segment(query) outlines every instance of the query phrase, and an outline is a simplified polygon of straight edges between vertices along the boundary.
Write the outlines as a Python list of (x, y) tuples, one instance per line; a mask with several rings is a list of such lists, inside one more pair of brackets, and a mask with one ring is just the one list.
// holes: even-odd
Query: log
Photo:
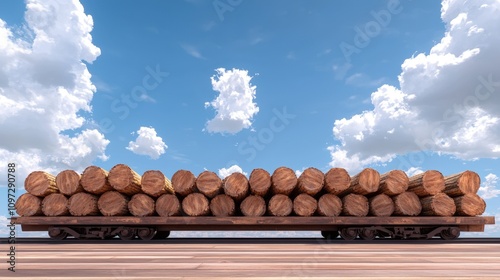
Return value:
[(177, 216), (181, 214), (181, 205), (179, 200), (176, 195), (172, 194), (163, 194), (156, 200), (156, 204), (155, 209), (159, 216), (166, 217), (173, 216)]
[(294, 171), (287, 167), (278, 167), (274, 172), (271, 177), (272, 184), (271, 187), (273, 194), (279, 194), (290, 195), (294, 190), (297, 184), (297, 177)]
[(108, 181), (108, 172), (100, 167), (94, 166), (88, 166), (84, 171), (81, 177), (80, 182), (84, 190), (92, 194), (99, 195), (105, 192), (113, 190), (111, 186)]
[(366, 168), (359, 173), (351, 178), (351, 183), (349, 187), (345, 191), (340, 194), (342, 196), (353, 193), (354, 194), (365, 195), (378, 192), (380, 181), (380, 177), (379, 173), (375, 170), (370, 168)]
[(453, 199), (447, 195), (443, 193), (439, 193), (435, 195), (422, 198), (420, 200), (422, 207), (422, 211), (419, 215), (432, 216), (452, 216), (456, 213), (456, 208), (455, 203)]
[(141, 190), (145, 193), (153, 197), (158, 197), (164, 194), (173, 194), (174, 192), (171, 181), (159, 170), (149, 170), (144, 172), (141, 178)]
[(323, 188), (325, 176), (324, 176), (323, 172), (316, 168), (311, 167), (304, 170), (300, 176), (299, 176), (297, 185), (297, 189), (299, 193), (304, 193), (313, 196), (320, 192)]
[(369, 211), (370, 215), (375, 216), (383, 217), (387, 217), (392, 215), (395, 209), (393, 200), (387, 195), (382, 193), (372, 197), (369, 200)]
[(249, 191), (249, 182), (244, 174), (237, 172), (232, 173), (232, 174), (225, 178), (224, 183), (224, 193), (232, 198), (236, 201), (241, 201), (248, 195)]
[(347, 195), (342, 198), (342, 214), (347, 216), (351, 216), (362, 217), (367, 216), (369, 212), (369, 205), (368, 200), (365, 196), (357, 194), (352, 193)]
[(79, 192), (71, 196), (68, 201), (68, 209), (71, 215), (76, 216), (95, 216), (100, 214), (98, 206), (98, 197), (92, 194), (83, 192)]
[(422, 209), (422, 205), (421, 204), (418, 196), (412, 192), (408, 191), (401, 194), (392, 197), (394, 204), (395, 209), (393, 215), (400, 216), (415, 216), (419, 215)]
[(305, 193), (301, 193), (294, 198), (293, 203), (293, 210), (296, 215), (301, 216), (312, 216), (316, 211), (318, 206), (317, 204), (317, 200), (313, 197), (310, 195)]
[(342, 200), (337, 196), (333, 194), (329, 193), (328, 193), (321, 196), (318, 201), (318, 207), (317, 211), (319, 215), (324, 216), (334, 217), (340, 215), (342, 211)]
[(264, 197), (268, 192), (271, 186), (271, 175), (267, 171), (263, 169), (257, 168), (252, 171), (249, 178), (249, 182), (250, 192), (254, 195), (256, 195)]
[(64, 194), (60, 193), (54, 193), (45, 197), (42, 201), (42, 211), (45, 216), (67, 216), (69, 215), (68, 204), (68, 199)]
[(81, 184), (80, 183), (81, 175), (73, 170), (64, 170), (57, 174), (56, 179), (56, 185), (60, 193), (69, 196), (79, 192), (83, 192), (84, 190)]
[(484, 200), (476, 194), (464, 194), (466, 195), (455, 197), (453, 199), (456, 206), (456, 211), (455, 215), (466, 216), (477, 216), (483, 214), (486, 208), (486, 204)]
[(135, 194), (142, 192), (141, 187), (141, 176), (133, 170), (128, 166), (124, 164), (116, 164), (109, 172), (108, 179), (111, 186), (117, 191), (121, 193), (129, 196), (133, 196)]
[(289, 196), (284, 194), (275, 194), (269, 201), (268, 205), (268, 209), (267, 209), (270, 215), (275, 216), (286, 216), (290, 215), (293, 209), (293, 203)]
[(178, 194), (181, 196), (186, 196), (192, 193), (196, 190), (196, 186), (195, 183), (196, 179), (192, 172), (191, 172), (187, 170), (178, 170), (173, 174), (172, 179), (172, 185), (176, 194)]
[(448, 196), (453, 197), (461, 196), (467, 194), (476, 194), (480, 187), (480, 176), (476, 173), (472, 171), (465, 171), (458, 174), (451, 175), (444, 178), (445, 183), (445, 187), (444, 191)]
[(263, 216), (266, 212), (267, 211), (266, 207), (266, 203), (263, 197), (262, 197), (258, 195), (248, 195), (240, 204), (240, 209), (241, 213), (245, 216), (256, 217)]
[(35, 196), (44, 197), (52, 193), (59, 192), (56, 184), (55, 177), (47, 172), (41, 171), (34, 171), (29, 174), (25, 180), (25, 188), (27, 192)]
[(128, 203), (128, 208), (131, 214), (138, 217), (153, 216), (155, 213), (155, 203), (154, 199), (149, 196), (145, 194), (140, 193), (138, 194), (133, 195)]
[(380, 184), (379, 189), (377, 193), (380, 194), (385, 194), (391, 196), (397, 195), (407, 191), (409, 184), (409, 179), (405, 172), (401, 170), (393, 170), (388, 172), (381, 175), (380, 178)]
[(445, 187), (444, 180), (442, 173), (436, 170), (429, 170), (422, 173), (418, 174), (409, 178), (409, 185), (408, 190), (416, 194), (417, 196), (422, 197), (434, 195), (443, 191)]
[(102, 215), (107, 216), (124, 216), (129, 214), (128, 204), (130, 200), (127, 196), (117, 191), (108, 191), (101, 195), (98, 200), (98, 207)]
[(201, 193), (191, 193), (183, 199), (182, 204), (182, 208), (185, 214), (189, 216), (205, 216), (210, 214), (209, 201), (206, 196)]
[(25, 217), (32, 216), (38, 216), (43, 214), (41, 205), (42, 201), (40, 198), (32, 194), (28, 193), (23, 193), (17, 200), (15, 204), (15, 208), (18, 215)]
[(211, 199), (209, 207), (211, 212), (213, 216), (233, 216), (235, 213), (235, 203), (233, 199), (229, 196), (225, 194), (220, 194)]
[(348, 189), (351, 183), (351, 178), (348, 173), (344, 168), (331, 168), (325, 175), (324, 188), (326, 192), (334, 195), (338, 195)]
[(203, 172), (199, 174), (198, 178), (195, 180), (195, 184), (200, 193), (204, 194), (207, 198), (212, 198), (219, 194), (222, 187), (222, 181), (216, 173), (209, 171), (203, 171)]

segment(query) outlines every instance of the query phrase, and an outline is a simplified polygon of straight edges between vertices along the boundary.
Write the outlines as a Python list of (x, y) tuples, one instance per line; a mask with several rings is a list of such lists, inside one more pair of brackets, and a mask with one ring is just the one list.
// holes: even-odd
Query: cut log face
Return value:
[(110, 184), (115, 190), (120, 192), (129, 196), (139, 193), (141, 193), (141, 176), (133, 170), (128, 166), (124, 164), (116, 164), (110, 171), (108, 176), (108, 180)]
[(41, 205), (42, 201), (39, 197), (36, 196), (29, 193), (25, 193), (20, 196), (17, 200), (15, 204), (15, 208), (18, 215), (25, 217), (42, 215), (43, 214)]
[(456, 208), (454, 200), (447, 195), (443, 193), (438, 193), (437, 195), (425, 197), (420, 199), (422, 206), (422, 210), (421, 215), (430, 216), (452, 216), (456, 213)]
[(211, 199), (209, 207), (213, 216), (233, 216), (235, 213), (235, 203), (233, 199), (229, 196), (225, 194), (220, 194)]
[(68, 204), (68, 199), (64, 194), (58, 193), (54, 193), (45, 197), (42, 202), (42, 211), (45, 216), (65, 216), (69, 215)]
[(317, 208), (317, 200), (313, 197), (312, 196), (305, 193), (302, 193), (295, 197), (293, 201), (293, 210), (296, 215), (301, 216), (311, 216), (316, 212)]
[(174, 189), (175, 193), (179, 194), (181, 196), (186, 196), (192, 193), (196, 190), (196, 186), (195, 184), (196, 178), (193, 173), (187, 170), (177, 170), (172, 177), (172, 185)]
[(224, 179), (224, 193), (232, 198), (236, 201), (240, 201), (244, 199), (248, 195), (249, 191), (249, 183), (245, 175), (236, 171)]
[(331, 168), (325, 175), (324, 188), (327, 192), (331, 194), (338, 195), (348, 189), (351, 183), (351, 178), (348, 173), (344, 168)]
[(125, 195), (117, 191), (108, 191), (100, 196), (98, 200), (98, 207), (102, 215), (107, 216), (124, 216), (129, 214), (128, 205), (130, 198)]
[(140, 193), (142, 194), (136, 194), (132, 196), (128, 204), (128, 208), (131, 214), (138, 217), (152, 216), (155, 212), (155, 201), (150, 196)]
[(41, 171), (34, 171), (29, 174), (25, 180), (25, 188), (27, 192), (35, 196), (44, 197), (52, 193), (59, 192), (56, 184), (55, 177), (47, 172)]
[(267, 171), (263, 169), (257, 168), (252, 171), (249, 178), (249, 184), (251, 193), (255, 195), (264, 196), (267, 194), (271, 186), (271, 175)]
[(409, 183), (409, 179), (405, 172), (401, 170), (393, 170), (380, 176), (380, 184), (378, 193), (383, 193), (387, 195), (392, 196), (400, 194), (408, 190)]
[(100, 167), (94, 166), (88, 166), (84, 171), (81, 177), (80, 182), (84, 190), (92, 194), (99, 195), (105, 192), (113, 190), (111, 186), (108, 181), (108, 172)]
[(287, 216), (291, 214), (293, 209), (293, 203), (289, 196), (288, 195), (280, 194), (276, 194), (269, 200), (268, 207), (268, 211), (270, 215), (275, 216)]
[(280, 167), (276, 169), (271, 177), (272, 185), (271, 187), (273, 194), (279, 194), (290, 195), (294, 190), (297, 184), (297, 177), (294, 171), (287, 167)]
[(337, 196), (333, 194), (328, 193), (321, 196), (318, 201), (318, 214), (322, 216), (328, 216), (332, 217), (341, 215), (342, 209), (342, 200)]
[(297, 189), (300, 193), (304, 193), (313, 196), (320, 192), (322, 190), (324, 182), (324, 176), (323, 172), (316, 168), (311, 167), (304, 170), (298, 179)]
[(76, 172), (73, 170), (65, 170), (61, 172), (56, 176), (56, 185), (60, 192), (65, 195), (70, 196), (76, 193), (84, 191), (84, 190), (80, 183), (81, 175)]
[(210, 214), (209, 201), (206, 196), (201, 193), (192, 193), (185, 197), (182, 202), (182, 208), (185, 214), (189, 216), (205, 216), (209, 214)]
[(173, 216), (177, 216), (181, 214), (181, 207), (180, 202), (176, 195), (172, 194), (165, 194), (161, 196), (156, 200), (156, 205), (155, 209), (159, 216), (166, 217)]
[(443, 192), (445, 187), (444, 178), (441, 172), (434, 170), (429, 170), (422, 173), (418, 174), (409, 178), (409, 185), (408, 190), (414, 193), (420, 197), (428, 196)]
[(170, 181), (161, 171), (157, 170), (151, 170), (144, 172), (141, 178), (141, 190), (145, 193), (153, 197), (158, 197), (164, 194), (173, 194), (174, 190)]
[(370, 168), (366, 168), (353, 177), (351, 179), (351, 185), (340, 195), (344, 195), (352, 193), (354, 194), (365, 195), (377, 192), (380, 184), (380, 177), (379, 173), (375, 170)]
[(456, 206), (456, 215), (467, 216), (477, 216), (483, 214), (486, 208), (486, 204), (484, 200), (476, 194), (466, 194), (464, 195), (453, 198)]
[(240, 210), (241, 212), (244, 216), (257, 217), (265, 215), (267, 209), (266, 208), (266, 203), (263, 197), (256, 195), (250, 195), (243, 200), (240, 205)]
[(460, 196), (467, 194), (476, 194), (480, 187), (480, 176), (476, 173), (472, 171), (464, 171), (464, 172), (457, 174), (445, 177), (445, 188), (444, 193), (451, 197), (455, 197)]
[(369, 211), (370, 215), (375, 216), (383, 217), (387, 217), (392, 215), (395, 209), (393, 200), (387, 195), (385, 194), (379, 194), (369, 199), (369, 206), (370, 210)]
[(216, 173), (209, 171), (203, 171), (202, 174), (201, 172), (195, 182), (196, 186), (200, 193), (204, 194), (207, 198), (212, 198), (219, 194), (222, 186), (222, 181)]
[(342, 205), (343, 203), (342, 213), (343, 215), (350, 216), (363, 217), (368, 215), (369, 211), (369, 205), (368, 200), (365, 196), (356, 194), (348, 194), (342, 198)]
[(68, 203), (68, 208), (71, 215), (76, 216), (93, 216), (101, 214), (98, 208), (98, 196), (83, 192), (81, 192), (73, 195), (69, 198)]
[(415, 216), (419, 215), (422, 210), (422, 206), (420, 202), (419, 197), (414, 193), (408, 191), (393, 197), (392, 198), (395, 206), (394, 215), (401, 216)]

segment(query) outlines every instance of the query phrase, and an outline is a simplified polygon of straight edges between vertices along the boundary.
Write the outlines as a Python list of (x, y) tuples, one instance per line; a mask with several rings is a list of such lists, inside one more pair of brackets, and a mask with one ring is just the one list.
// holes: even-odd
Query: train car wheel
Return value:
[(359, 234), (360, 238), (364, 240), (371, 240), (375, 239), (376, 235), (376, 231), (375, 230), (364, 228), (366, 229), (362, 229)]
[(337, 231), (321, 231), (321, 235), (326, 239), (331, 240), (331, 239), (335, 239), (339, 236), (339, 232)]
[(352, 228), (342, 228), (340, 231), (340, 236), (345, 240), (352, 240), (356, 239), (356, 238), (358, 234), (357, 230)]
[(443, 240), (452, 240), (457, 239), (460, 235), (460, 229), (457, 227), (452, 227), (441, 231), (440, 236)]
[(67, 238), (68, 234), (68, 233), (63, 230), (62, 230), (58, 228), (50, 228), (48, 232), (50, 238), (56, 240), (63, 240)]
[(121, 240), (131, 240), (135, 238), (136, 234), (135, 235), (135, 230), (131, 228), (123, 228), (118, 234)]
[(137, 235), (143, 240), (149, 240), (153, 239), (153, 238), (156, 234), (156, 229), (152, 228), (142, 228), (138, 230)]

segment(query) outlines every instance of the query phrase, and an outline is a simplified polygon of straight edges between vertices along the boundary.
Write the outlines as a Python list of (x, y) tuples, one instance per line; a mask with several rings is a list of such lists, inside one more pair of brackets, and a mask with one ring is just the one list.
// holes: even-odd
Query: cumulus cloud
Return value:
[(105, 149), (109, 142), (100, 132), (94, 129), (83, 129), (88, 120), (81, 113), (91, 113), (90, 103), (96, 90), (91, 81), (91, 76), (85, 63), (92, 63), (100, 54), (100, 49), (93, 44), (90, 33), (93, 27), (92, 17), (85, 14), (83, 6), (77, 1), (52, 1), (30, 0), (26, 3), (25, 21), (21, 30), (11, 28), (0, 18), (0, 130), (2, 134), (0, 141), (0, 165), (6, 166), (7, 162), (15, 162), (18, 168), (18, 180), (24, 180), (28, 172), (39, 169), (54, 172), (69, 168), (81, 170), (98, 158), (106, 161)]
[(500, 189), (497, 189), (496, 187), (499, 179), (497, 175), (490, 173), (485, 177), (486, 181), (483, 182), (479, 190), (479, 192), (480, 196), (484, 199), (488, 199), (500, 196)]
[(157, 159), (165, 152), (168, 147), (163, 141), (161, 137), (157, 136), (157, 133), (154, 128), (150, 127), (141, 127), (137, 132), (137, 137), (135, 141), (130, 141), (127, 149), (138, 155), (146, 155), (153, 159)]
[(218, 173), (221, 178), (223, 179), (232, 174), (233, 173), (238, 172), (244, 174), (246, 177), (247, 173), (245, 172), (243, 172), (242, 168), (237, 165), (233, 165), (228, 168), (225, 168), (219, 169)]
[(423, 170), (422, 170), (418, 167), (410, 167), (406, 172), (407, 176), (410, 177), (417, 175), (424, 172)]
[(500, 157), (500, 147), (497, 140), (500, 135), (500, 70), (497, 66), (500, 62), (500, 34), (496, 31), (500, 23), (500, 2), (492, 0), (478, 2), (474, 1), (452, 1), (444, 0), (442, 4), (441, 17), (446, 26), (446, 31), (441, 41), (431, 48), (428, 54), (421, 53), (405, 60), (402, 65), (402, 71), (399, 77), (399, 88), (389, 85), (383, 85), (370, 95), (374, 109), (347, 118), (336, 120), (333, 129), (334, 137), (341, 143), (329, 147), (332, 159), (331, 166), (345, 166), (352, 171), (356, 171), (367, 165), (379, 164), (393, 160), (398, 155), (416, 152), (434, 152), (440, 155), (446, 155), (465, 160)]
[(256, 86), (251, 84), (252, 77), (248, 75), (248, 71), (237, 69), (227, 70), (223, 68), (216, 69), (218, 75), (211, 77), (212, 86), (214, 91), (218, 91), (219, 95), (211, 102), (206, 102), (204, 107), (213, 107), (216, 111), (216, 116), (211, 120), (206, 123), (206, 128), (209, 132), (228, 133), (234, 134), (243, 130), (251, 127), (254, 115), (258, 113), (259, 109), (254, 101), (256, 97)]

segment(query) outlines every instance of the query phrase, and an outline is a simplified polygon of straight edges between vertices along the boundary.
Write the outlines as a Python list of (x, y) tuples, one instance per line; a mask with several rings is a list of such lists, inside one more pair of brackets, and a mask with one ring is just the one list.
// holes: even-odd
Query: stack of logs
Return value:
[(117, 164), (109, 172), (97, 166), (88, 166), (81, 175), (73, 170), (62, 171), (56, 176), (40, 171), (33, 172), (26, 178), (25, 185), (27, 192), (20, 196), (16, 204), (17, 213), (22, 216), (44, 215), (49, 216), (90, 216), (94, 215), (113, 216), (131, 215), (140, 217), (158, 215), (163, 217), (184, 215), (191, 216), (290, 216), (376, 216), (380, 217), (395, 216), (472, 216), (481, 215), (485, 210), (485, 202), (477, 194), (480, 184), (480, 177), (474, 172), (468, 171), (445, 177), (439, 171), (429, 170), (409, 178), (404, 171), (394, 170), (381, 175), (374, 169), (366, 168), (352, 178), (344, 168), (332, 168), (325, 173), (313, 167), (305, 169), (298, 178), (292, 169), (285, 167), (279, 167), (271, 174), (262, 168), (254, 169), (248, 178), (243, 173), (234, 173), (222, 180), (214, 172), (204, 171), (196, 177), (192, 172), (185, 170), (176, 171), (170, 180), (159, 170), (148, 170), (141, 176), (125, 164)]

